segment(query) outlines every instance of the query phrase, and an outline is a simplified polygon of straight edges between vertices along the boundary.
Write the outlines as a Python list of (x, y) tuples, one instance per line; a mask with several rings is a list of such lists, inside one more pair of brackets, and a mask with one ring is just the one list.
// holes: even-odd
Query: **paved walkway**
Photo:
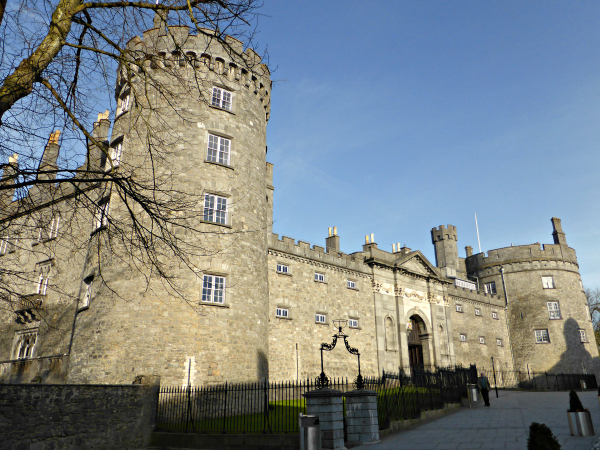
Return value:
[(569, 404), (568, 392), (539, 392), (499, 391), (499, 399), (491, 391), (490, 396), (491, 407), (484, 407), (482, 403), (472, 408), (462, 408), (456, 412), (410, 430), (391, 435), (374, 444), (354, 447), (363, 450), (419, 450), (442, 449), (503, 449), (526, 450), (529, 426), (532, 422), (545, 423), (557, 438), (563, 450), (590, 450), (597, 441), (600, 430), (600, 408), (596, 391), (578, 393), (583, 405), (590, 410), (596, 435), (592, 437), (574, 437), (570, 435), (566, 411)]

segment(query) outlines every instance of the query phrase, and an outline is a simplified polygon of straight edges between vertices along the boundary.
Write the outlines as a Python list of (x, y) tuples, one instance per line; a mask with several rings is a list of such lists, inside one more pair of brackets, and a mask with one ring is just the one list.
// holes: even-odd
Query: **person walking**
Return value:
[(489, 397), (489, 392), (491, 388), (488, 379), (485, 374), (485, 371), (482, 371), (480, 376), (477, 381), (478, 388), (480, 389), (484, 402), (485, 406), (490, 406)]

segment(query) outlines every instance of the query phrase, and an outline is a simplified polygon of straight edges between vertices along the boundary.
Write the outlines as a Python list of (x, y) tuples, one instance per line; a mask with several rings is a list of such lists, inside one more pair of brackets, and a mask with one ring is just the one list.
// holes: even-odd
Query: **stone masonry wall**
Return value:
[(0, 385), (0, 447), (7, 450), (26, 449), (34, 450), (89, 449), (130, 449), (141, 448), (149, 441), (157, 392), (155, 387), (139, 385), (120, 386), (98, 385), (10, 385)]

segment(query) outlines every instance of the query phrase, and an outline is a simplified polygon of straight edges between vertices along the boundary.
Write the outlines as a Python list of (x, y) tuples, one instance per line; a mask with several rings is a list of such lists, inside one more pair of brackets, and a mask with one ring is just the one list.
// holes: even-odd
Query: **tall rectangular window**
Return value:
[(84, 280), (84, 282), (85, 290), (83, 294), (83, 297), (81, 301), (80, 308), (85, 308), (89, 307), (92, 294), (93, 277), (89, 277)]
[(555, 287), (552, 276), (543, 276), (542, 279), (542, 284), (544, 289), (554, 289)]
[(45, 263), (38, 266), (38, 277), (36, 285), (35, 294), (46, 295), (48, 288), (51, 269), (51, 263)]
[(108, 225), (108, 216), (109, 204), (108, 200), (104, 200), (99, 203), (96, 207), (94, 215), (94, 230), (95, 230)]
[(9, 236), (4, 236), (0, 241), (0, 255), (3, 255), (7, 253), (8, 252), (9, 244)]
[(492, 282), (484, 284), (484, 292), (488, 294), (497, 294), (495, 282)]
[(50, 224), (48, 237), (49, 239), (53, 239), (57, 237), (57, 235), (60, 223), (60, 217), (59, 215), (55, 215), (52, 219)]
[[(124, 143), (120, 142), (113, 147), (112, 146), (111, 153), (111, 159), (113, 167), (116, 167), (120, 165), (120, 163), (122, 155), (122, 150), (123, 144)], [(111, 167), (107, 167), (108, 170)]]
[(586, 343), (587, 341), (586, 331), (582, 329), (579, 330), (580, 336), (580, 340), (582, 343)]
[(209, 302), (223, 304), (225, 297), (225, 286), (226, 278), (222, 276), (204, 275), (203, 279), (203, 283), (202, 302)]
[(221, 224), (227, 224), (227, 200), (226, 198), (211, 194), (205, 194), (204, 211), (203, 217), (205, 221), (218, 223)]
[(213, 87), (212, 96), (212, 105), (221, 108), (231, 111), (232, 99), (232, 92), (217, 87)]
[(539, 330), (534, 330), (535, 337), (536, 343), (549, 343), (549, 334), (547, 329), (541, 329)]
[(208, 144), (207, 157), (207, 161), (215, 162), (226, 165), (229, 165), (230, 157), (231, 140), (215, 135), (209, 134), (208, 138), (209, 138)]
[(558, 302), (547, 302), (547, 307), (550, 319), (561, 319), (560, 309), (559, 306)]
[(130, 99), (130, 95), (128, 94), (120, 99), (120, 103), (119, 108), (117, 115), (118, 115), (124, 112), (128, 111), (129, 107)]

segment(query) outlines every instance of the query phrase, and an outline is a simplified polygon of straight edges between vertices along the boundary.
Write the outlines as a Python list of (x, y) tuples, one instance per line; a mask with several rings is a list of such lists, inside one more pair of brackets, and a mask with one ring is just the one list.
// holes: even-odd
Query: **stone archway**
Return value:
[(430, 333), (424, 320), (418, 314), (414, 314), (409, 317), (407, 329), (407, 338), (409, 362), (411, 371), (418, 370), (429, 369), (431, 365), (430, 346)]

